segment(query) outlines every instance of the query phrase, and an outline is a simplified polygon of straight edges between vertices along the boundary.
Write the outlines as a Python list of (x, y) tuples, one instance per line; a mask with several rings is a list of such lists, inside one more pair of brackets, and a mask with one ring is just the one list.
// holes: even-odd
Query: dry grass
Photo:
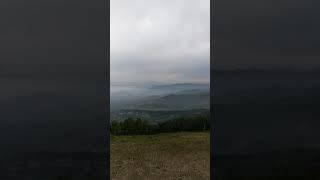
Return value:
[(181, 133), (167, 133), (155, 135), (142, 136), (111, 136), (111, 179), (114, 180), (176, 180), (209, 180), (210, 168), (210, 163), (209, 136), (208, 132), (185, 132)]

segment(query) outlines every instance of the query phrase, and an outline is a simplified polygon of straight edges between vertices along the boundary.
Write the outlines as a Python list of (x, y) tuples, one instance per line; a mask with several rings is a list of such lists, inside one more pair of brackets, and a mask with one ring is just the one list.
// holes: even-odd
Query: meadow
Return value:
[(187, 180), (210, 180), (210, 134), (208, 130), (204, 132), (185, 132), (163, 133), (151, 135), (111, 135), (111, 157), (110, 162), (111, 180), (117, 180), (176, 180), (180, 179)]

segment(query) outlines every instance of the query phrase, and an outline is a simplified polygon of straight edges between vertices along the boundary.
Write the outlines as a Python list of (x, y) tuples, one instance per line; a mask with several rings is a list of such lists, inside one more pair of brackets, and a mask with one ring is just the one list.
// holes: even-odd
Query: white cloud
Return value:
[(111, 81), (116, 82), (136, 82), (159, 81), (181, 82), (204, 81), (209, 81), (210, 25), (210, 0), (111, 0), (111, 42), (110, 46), (111, 50)]

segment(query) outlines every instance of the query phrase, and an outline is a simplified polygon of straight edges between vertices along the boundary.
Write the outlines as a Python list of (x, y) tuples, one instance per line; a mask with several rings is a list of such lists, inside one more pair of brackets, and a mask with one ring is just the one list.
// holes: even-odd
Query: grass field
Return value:
[(154, 135), (121, 136), (111, 136), (111, 179), (114, 180), (171, 180), (210, 180), (210, 165), (209, 132), (180, 132), (178, 133), (166, 133)]

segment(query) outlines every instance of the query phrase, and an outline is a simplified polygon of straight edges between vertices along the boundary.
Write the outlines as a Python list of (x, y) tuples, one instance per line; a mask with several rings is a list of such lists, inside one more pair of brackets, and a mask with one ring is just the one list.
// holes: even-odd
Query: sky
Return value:
[(111, 0), (110, 7), (110, 60), (111, 66), (110, 70), (111, 76), (111, 83), (137, 83), (160, 82), (172, 83), (199, 82), (209, 82), (210, 62), (210, 0), (115, 0)]

